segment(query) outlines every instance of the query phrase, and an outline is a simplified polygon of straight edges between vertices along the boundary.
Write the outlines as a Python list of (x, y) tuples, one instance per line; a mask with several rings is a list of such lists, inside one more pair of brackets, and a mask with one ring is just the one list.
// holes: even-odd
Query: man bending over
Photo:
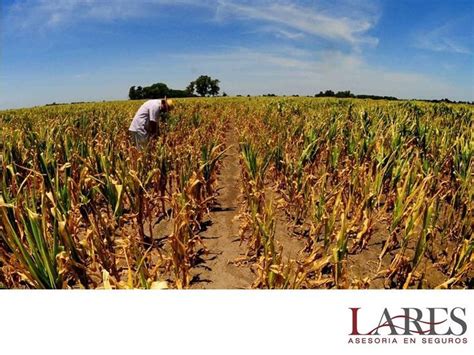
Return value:
[(172, 109), (173, 105), (172, 100), (164, 98), (166, 99), (155, 99), (146, 101), (138, 110), (135, 115), (129, 128), (132, 139), (133, 142), (138, 149), (144, 148), (151, 139), (153, 139), (159, 135), (159, 123), (160, 117), (162, 117)]

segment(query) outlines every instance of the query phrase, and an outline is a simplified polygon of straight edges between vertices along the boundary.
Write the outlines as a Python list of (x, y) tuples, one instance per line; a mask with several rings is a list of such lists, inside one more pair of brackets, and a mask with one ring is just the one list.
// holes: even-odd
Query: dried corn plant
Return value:
[[(224, 108), (217, 105), (180, 105), (163, 126), (160, 138), (140, 152), (133, 147), (127, 135), (129, 120), (139, 105), (134, 102), (49, 107), (1, 112), (0, 167), (1, 184), (0, 201), (0, 280), (2, 287), (15, 288), (151, 288), (164, 281), (171, 287), (187, 287), (189, 283), (189, 265), (195, 253), (196, 236), (201, 222), (216, 194), (216, 178), (223, 153)], [(156, 235), (155, 225), (167, 219), (174, 225), (171, 235)]]
[[(218, 176), (226, 150), (226, 133), (231, 128), (240, 134), (242, 207), (240, 214), (242, 245), (255, 276), (254, 288), (473, 288), (474, 215), (473, 152), (473, 106), (347, 99), (281, 98), (183, 99), (161, 128), (161, 136), (141, 152), (134, 148), (127, 135), (129, 120), (141, 102), (123, 102), (52, 106), (0, 112), (0, 288), (186, 288), (192, 285), (192, 272), (197, 256), (208, 251), (199, 234), (208, 213), (215, 202), (219, 185)], [(297, 256), (287, 257), (284, 245), (299, 240), (304, 246)], [(168, 232), (159, 228), (168, 225)]]
[[(473, 277), (472, 259), (473, 241), (473, 203), (472, 158), (474, 145), (471, 107), (463, 105), (431, 104), (416, 102), (373, 102), (356, 100), (326, 99), (322, 100), (289, 98), (285, 99), (261, 100), (260, 104), (249, 105), (246, 121), (237, 121), (244, 146), (244, 197), (247, 204), (247, 215), (255, 203), (255, 196), (265, 196), (265, 192), (272, 188), (280, 197), (278, 207), (287, 217), (288, 230), (303, 237), (306, 244), (304, 258), (293, 265), (293, 273), (303, 277), (297, 287), (352, 287), (423, 288), (472, 287)], [(249, 147), (261, 157), (270, 157), (265, 182), (251, 189), (252, 176), (248, 156)], [(258, 220), (247, 218), (244, 222), (244, 229), (258, 232)], [(249, 244), (250, 250), (255, 250), (255, 244)], [(259, 287), (269, 287), (259, 282)]]

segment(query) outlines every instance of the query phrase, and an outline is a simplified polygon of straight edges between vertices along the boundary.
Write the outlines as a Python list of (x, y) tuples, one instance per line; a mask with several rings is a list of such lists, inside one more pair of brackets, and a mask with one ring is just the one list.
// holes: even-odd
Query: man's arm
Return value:
[(159, 107), (152, 107), (149, 111), (149, 134), (152, 139), (156, 137), (159, 133), (158, 116), (159, 118)]
[(158, 123), (156, 121), (152, 121), (150, 120), (149, 128), (149, 132), (148, 132), (151, 139), (156, 138), (156, 137), (158, 134)]

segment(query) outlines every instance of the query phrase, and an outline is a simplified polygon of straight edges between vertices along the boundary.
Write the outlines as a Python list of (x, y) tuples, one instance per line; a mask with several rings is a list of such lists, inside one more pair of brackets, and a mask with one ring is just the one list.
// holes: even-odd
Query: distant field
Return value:
[(473, 106), (396, 101), (279, 97), (275, 98), (236, 98), (182, 99), (166, 121), (160, 123), (161, 137), (141, 152), (134, 148), (127, 134), (130, 121), (141, 102), (135, 101), (53, 106), (0, 112), (0, 287), (13, 288), (473, 288), (474, 215), (473, 152)]

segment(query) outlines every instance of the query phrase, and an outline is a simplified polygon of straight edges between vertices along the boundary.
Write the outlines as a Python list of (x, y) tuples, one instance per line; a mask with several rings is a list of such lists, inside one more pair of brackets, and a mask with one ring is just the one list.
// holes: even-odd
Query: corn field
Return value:
[[(230, 135), (236, 140), (240, 171), (235, 221), (239, 226), (238, 242), (243, 252), (228, 262), (239, 268), (251, 269), (253, 277), (247, 288), (295, 289), (335, 288), (473, 288), (474, 235), (473, 132), (473, 106), (417, 102), (298, 98), (178, 99), (177, 106), (160, 125), (160, 136), (141, 151), (135, 148), (128, 134), (129, 121), (142, 102), (133, 101), (51, 106), (0, 112), (0, 288), (78, 289), (197, 288), (194, 276), (203, 256), (209, 254), (208, 241), (201, 235), (218, 200), (223, 181), (221, 171), (228, 158)], [(289, 255), (285, 247), (293, 243), (300, 246), (296, 254)], [(164, 222), (172, 227), (166, 235), (156, 230)]]

